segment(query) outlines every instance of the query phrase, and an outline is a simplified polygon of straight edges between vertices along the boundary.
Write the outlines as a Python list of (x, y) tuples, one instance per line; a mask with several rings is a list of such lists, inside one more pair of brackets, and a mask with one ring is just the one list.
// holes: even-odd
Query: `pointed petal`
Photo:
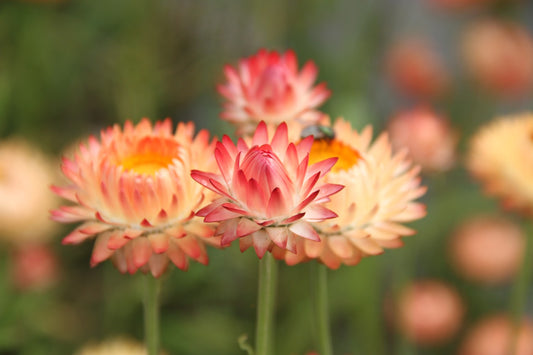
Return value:
[(290, 231), (299, 236), (308, 239), (316, 241), (320, 241), (320, 238), (318, 234), (309, 223), (305, 222), (298, 222), (289, 226)]

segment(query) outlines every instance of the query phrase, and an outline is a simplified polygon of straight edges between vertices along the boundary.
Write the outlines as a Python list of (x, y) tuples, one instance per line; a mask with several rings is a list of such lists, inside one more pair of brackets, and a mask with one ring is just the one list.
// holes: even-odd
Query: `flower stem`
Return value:
[(275, 298), (277, 278), (277, 266), (276, 262), (270, 253), (266, 253), (263, 258), (259, 261), (259, 273), (258, 294), (256, 334), (256, 344), (255, 355), (271, 355), (273, 347), (273, 332), (274, 314)]
[(159, 296), (161, 283), (159, 279), (154, 277), (150, 274), (146, 275), (143, 275), (144, 279), (144, 318), (145, 340), (146, 346), (148, 351), (148, 355), (158, 355), (160, 350), (160, 346), (159, 315)]
[(319, 350), (320, 355), (332, 355), (332, 344), (329, 323), (328, 293), (327, 290), (327, 268), (323, 265), (316, 262), (311, 262), (311, 283), (314, 307), (315, 319), (315, 328), (317, 332), (317, 335)]
[(533, 243), (532, 238), (529, 234), (526, 238), (526, 246), (524, 250), (521, 268), (518, 273), (512, 290), (510, 310), (511, 312), (513, 324), (512, 340), (510, 343), (510, 350), (509, 354), (514, 354), (516, 351), (516, 347), (518, 339), (518, 335), (525, 309), (529, 287), (529, 282), (531, 279), (531, 260), (530, 256), (533, 248)]

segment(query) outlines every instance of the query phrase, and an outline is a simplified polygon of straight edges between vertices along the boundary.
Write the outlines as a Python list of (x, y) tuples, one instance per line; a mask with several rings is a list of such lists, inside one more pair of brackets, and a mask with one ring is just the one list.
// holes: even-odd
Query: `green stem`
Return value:
[(532, 252), (533, 246), (532, 238), (528, 235), (526, 238), (526, 245), (523, 256), (522, 265), (517, 276), (512, 290), (510, 310), (511, 312), (513, 323), (513, 331), (512, 340), (510, 344), (510, 350), (509, 354), (515, 354), (519, 330), (525, 310), (529, 287), (529, 282), (531, 279), (531, 260), (530, 256)]
[(275, 298), (277, 278), (277, 266), (276, 262), (270, 253), (266, 253), (263, 258), (259, 261), (259, 273), (258, 294), (256, 334), (256, 344), (255, 355), (271, 355), (273, 347), (273, 328), (274, 318)]
[(311, 283), (314, 307), (315, 319), (315, 328), (317, 332), (318, 345), (319, 347), (318, 352), (322, 355), (333, 355), (329, 319), (329, 311), (327, 283), (327, 268), (323, 265), (316, 262), (311, 262)]
[(159, 296), (161, 283), (159, 279), (154, 277), (150, 274), (146, 275), (143, 275), (144, 279), (144, 318), (145, 340), (146, 346), (148, 351), (148, 355), (159, 355), (160, 347), (159, 315)]

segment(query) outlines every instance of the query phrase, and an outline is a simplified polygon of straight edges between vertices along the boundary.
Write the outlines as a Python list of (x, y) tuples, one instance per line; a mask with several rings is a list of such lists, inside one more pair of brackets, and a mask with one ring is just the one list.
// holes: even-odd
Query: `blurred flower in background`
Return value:
[(483, 126), (471, 139), (467, 160), (468, 168), (475, 177), (480, 179), (486, 192), (502, 199), (503, 207), (521, 211), (528, 214), (533, 213), (533, 142), (532, 138), (533, 126), (533, 115), (525, 113), (512, 116), (502, 117)]
[(448, 89), (449, 83), (449, 74), (436, 48), (431, 45), (428, 40), (420, 38), (404, 38), (392, 43), (386, 56), (386, 71), (388, 78), (394, 87), (404, 94), (410, 96), (420, 99), (433, 99), (443, 94)]
[(415, 231), (400, 224), (422, 218), (425, 214), (425, 205), (413, 201), (425, 193), (426, 189), (420, 186), (419, 168), (412, 165), (406, 156), (407, 151), (393, 152), (386, 134), (382, 134), (372, 143), (372, 127), (367, 127), (360, 133), (352, 129), (350, 123), (339, 118), (332, 127), (333, 136), (315, 140), (310, 153), (310, 161), (315, 162), (333, 156), (340, 158), (325, 179), (327, 182), (344, 185), (344, 189), (332, 197), (326, 206), (338, 214), (337, 218), (314, 224), (321, 237), (321, 242), (300, 239), (298, 248), (303, 253), (295, 254), (274, 248), (273, 253), (276, 258), (284, 259), (289, 265), (315, 258), (334, 270), (342, 264), (355, 265), (365, 256), (381, 254), (384, 248), (396, 248), (402, 246), (401, 236), (412, 235)]
[(428, 0), (435, 5), (446, 9), (455, 10), (460, 10), (469, 9), (474, 7), (478, 7), (485, 6), (496, 3), (500, 1), (513, 1), (511, 0)]
[(419, 107), (413, 109), (402, 111), (392, 117), (387, 124), (387, 131), (389, 132), (391, 143), (394, 149), (398, 150), (404, 147), (408, 149), (410, 158), (426, 172), (442, 172), (448, 170), (454, 165), (456, 158), (456, 148), (458, 137), (456, 133), (451, 126), (449, 120), (430, 109), (425, 107)]
[(54, 284), (59, 279), (59, 264), (58, 259), (51, 247), (47, 245), (42, 244), (40, 245), (26, 245), (18, 247), (11, 254), (10, 267), (10, 275), (13, 285), (18, 289), (24, 291), (32, 291), (46, 289)]
[(507, 219), (501, 217), (484, 215), (471, 218), (462, 223), (454, 232), (450, 241), (450, 251), (452, 261), (458, 273), (471, 280), (491, 284), (509, 281), (517, 272), (522, 263), (526, 242), (524, 231), (518, 225)]
[[(77, 352), (76, 351), (75, 355), (148, 355), (146, 348), (140, 343), (134, 340), (126, 338), (120, 338), (120, 337), (97, 343), (92, 343), (85, 346)], [(165, 354), (162, 351), (161, 354)]]
[(49, 191), (49, 186), (57, 181), (57, 176), (51, 159), (38, 149), (22, 139), (11, 139), (0, 142), (0, 239), (9, 244), (18, 246), (30, 243), (44, 243), (50, 241), (58, 229), (58, 225), (49, 219), (49, 210), (57, 207), (59, 201), (57, 197)]
[(533, 86), (533, 38), (526, 28), (519, 23), (493, 19), (482, 19), (472, 24), (465, 32), (462, 42), (462, 50), (466, 68), (475, 80), (486, 89), (503, 97), (523, 97), (530, 93)]
[(64, 187), (54, 187), (54, 191), (62, 197), (77, 204), (60, 208), (52, 212), (52, 218), (61, 222), (85, 222), (62, 240), (64, 244), (76, 244), (96, 236), (91, 262), (93, 266), (111, 257), (119, 271), (134, 273), (140, 268), (146, 273), (149, 269), (156, 278), (165, 271), (170, 259), (179, 269), (187, 269), (189, 257), (206, 265), (208, 258), (204, 244), (213, 233), (212, 228), (193, 216), (204, 198), (204, 190), (188, 177), (193, 167), (203, 168), (209, 171), (214, 168), (213, 147), (207, 131), (201, 131), (195, 138), (193, 123), (179, 123), (173, 135), (171, 120), (159, 121), (153, 127), (149, 120), (144, 119), (135, 126), (128, 120), (123, 130), (117, 125), (102, 131), (100, 143), (95, 137), (90, 137), (86, 146), (82, 144), (72, 160), (64, 157), (62, 169), (71, 184)]
[(515, 351), (511, 352), (513, 338), (513, 323), (508, 316), (501, 314), (497, 314), (488, 316), (481, 320), (470, 329), (459, 350), (458, 355), (528, 355), (533, 354), (533, 323), (529, 318), (523, 319), (517, 331), (517, 341)]
[(456, 290), (451, 286), (441, 281), (439, 280), (423, 280), (415, 281), (403, 289), (397, 302), (395, 314), (397, 329), (413, 342), (423, 345), (434, 345), (443, 343), (448, 341), (457, 333), (461, 326), (465, 309), (462, 301)]
[(316, 124), (323, 114), (315, 109), (323, 103), (331, 94), (324, 82), (313, 87), (318, 71), (314, 63), (308, 60), (299, 72), (296, 55), (291, 49), (282, 54), (275, 51), (269, 51), (262, 49), (256, 54), (247, 58), (241, 59), (236, 69), (228, 65), (224, 70), (227, 82), (217, 87), (219, 93), (227, 99), (221, 117), (237, 125), (239, 135), (252, 133), (259, 122), (263, 121), (268, 124), (279, 124), (285, 121), (297, 121), (304, 125)]
[(336, 213), (322, 206), (332, 196), (344, 187), (338, 184), (323, 183), (324, 178), (338, 159), (330, 157), (309, 164), (309, 154), (313, 140), (311, 136), (295, 144), (288, 141), (288, 127), (284, 122), (277, 128), (271, 140), (265, 123), (261, 122), (256, 128), (250, 147), (240, 138), (236, 146), (226, 135), (216, 146), (215, 155), (221, 175), (201, 171), (193, 171), (192, 176), (195, 181), (222, 196), (197, 212), (199, 216), (203, 216), (205, 222), (220, 222), (215, 233), (222, 236), (221, 243), (226, 246), (238, 238), (242, 252), (252, 246), (260, 258), (275, 245), (283, 250), (288, 250), (293, 253), (297, 253), (297, 240), (308, 239), (317, 242), (320, 238), (310, 223), (337, 217)]

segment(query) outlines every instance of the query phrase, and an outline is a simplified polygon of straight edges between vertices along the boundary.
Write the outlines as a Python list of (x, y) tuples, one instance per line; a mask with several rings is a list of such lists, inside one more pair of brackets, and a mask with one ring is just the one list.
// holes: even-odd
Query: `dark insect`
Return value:
[(303, 138), (307, 137), (311, 135), (314, 136), (315, 139), (320, 140), (322, 139), (327, 140), (331, 140), (335, 138), (335, 133), (331, 127), (330, 126), (314, 125), (312, 126), (308, 126), (303, 129), (301, 133), (301, 138)]

